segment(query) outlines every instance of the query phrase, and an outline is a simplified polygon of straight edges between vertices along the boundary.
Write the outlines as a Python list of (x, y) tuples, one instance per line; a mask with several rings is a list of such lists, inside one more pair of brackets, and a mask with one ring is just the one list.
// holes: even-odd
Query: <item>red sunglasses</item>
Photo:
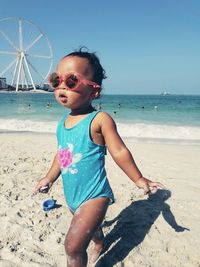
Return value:
[[(98, 84), (89, 80), (83, 78), (82, 75), (73, 73), (66, 73), (65, 75), (61, 76), (60, 76), (55, 72), (51, 74), (50, 74), (48, 78), (48, 81), (51, 87), (55, 90), (57, 90), (61, 83), (64, 82), (65, 86), (67, 90), (78, 91), (84, 90), (85, 86), (90, 86), (96, 89), (102, 88)], [(63, 89), (65, 89), (64, 87)]]

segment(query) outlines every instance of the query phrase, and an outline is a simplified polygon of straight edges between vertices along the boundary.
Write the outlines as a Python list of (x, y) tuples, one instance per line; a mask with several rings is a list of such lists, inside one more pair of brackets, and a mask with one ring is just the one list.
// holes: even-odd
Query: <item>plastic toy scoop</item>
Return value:
[(43, 210), (47, 212), (52, 209), (54, 208), (55, 204), (55, 200), (51, 199), (47, 199), (49, 200), (45, 200), (43, 203)]

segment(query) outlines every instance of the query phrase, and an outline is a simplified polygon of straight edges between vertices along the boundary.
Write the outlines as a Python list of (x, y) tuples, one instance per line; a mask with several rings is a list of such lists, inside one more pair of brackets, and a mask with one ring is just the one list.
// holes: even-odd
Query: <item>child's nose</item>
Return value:
[(60, 83), (60, 87), (64, 88), (65, 87), (65, 83), (63, 79), (62, 79)]
[(66, 84), (64, 80), (62, 80), (59, 86), (59, 89), (63, 89), (68, 90), (68, 86), (67, 88)]

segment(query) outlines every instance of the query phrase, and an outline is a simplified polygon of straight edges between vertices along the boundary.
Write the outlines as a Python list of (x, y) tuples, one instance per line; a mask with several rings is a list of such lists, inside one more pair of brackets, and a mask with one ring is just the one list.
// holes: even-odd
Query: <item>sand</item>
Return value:
[[(136, 266), (149, 267), (171, 266), (188, 267), (195, 267), (200, 266), (199, 250), (200, 246), (200, 229), (199, 225), (200, 217), (200, 166), (199, 162), (200, 156), (200, 147), (187, 145), (136, 143), (125, 140), (137, 163), (144, 176), (162, 182), (169, 191), (160, 191), (152, 197), (144, 196), (141, 190), (137, 189), (131, 180), (122, 172), (108, 154), (106, 158), (107, 173), (116, 198), (116, 203), (110, 206), (104, 222), (103, 230), (105, 234), (105, 250), (95, 267), (110, 267), (115, 266), (132, 267)], [(63, 195), (61, 179), (58, 179), (48, 194), (39, 194), (33, 197), (32, 193), (37, 180), (44, 176), (50, 165), (56, 150), (56, 141), (54, 135), (25, 133), (0, 133), (0, 201), (1, 205), (0, 214), (0, 267), (7, 267), (17, 266), (24, 267), (34, 267), (38, 266), (47, 267), (66, 267), (66, 258), (64, 250), (64, 239), (72, 217), (65, 203)], [(56, 200), (57, 208), (45, 214), (42, 208), (42, 202), (51, 197)]]

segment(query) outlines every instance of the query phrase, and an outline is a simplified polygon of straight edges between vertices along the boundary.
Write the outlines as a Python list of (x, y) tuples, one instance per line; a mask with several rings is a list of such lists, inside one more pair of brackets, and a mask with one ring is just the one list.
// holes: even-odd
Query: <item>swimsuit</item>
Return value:
[(110, 200), (110, 204), (114, 202), (114, 196), (106, 175), (105, 164), (106, 146), (96, 144), (91, 140), (90, 133), (90, 126), (92, 121), (98, 112), (99, 111), (93, 111), (82, 120), (70, 128), (65, 128), (64, 124), (67, 117), (67, 115), (62, 116), (57, 128), (58, 152), (58, 158), (60, 166), (65, 198), (70, 209), (74, 212), (84, 203), (88, 200), (101, 197), (108, 197)]

